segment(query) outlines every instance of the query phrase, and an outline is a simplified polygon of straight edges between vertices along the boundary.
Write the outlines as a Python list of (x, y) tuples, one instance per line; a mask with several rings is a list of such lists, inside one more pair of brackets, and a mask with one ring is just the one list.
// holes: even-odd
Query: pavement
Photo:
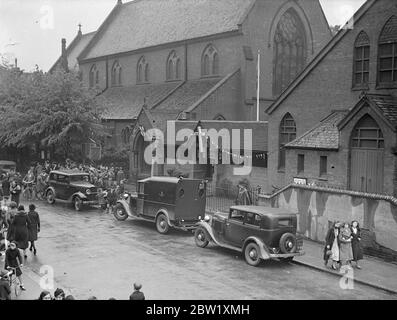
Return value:
[[(365, 256), (363, 260), (360, 262), (361, 270), (353, 268), (353, 281), (366, 285), (389, 292), (390, 293), (397, 294), (397, 265), (393, 263), (389, 263), (373, 257)], [(305, 255), (295, 258), (294, 263), (302, 265), (340, 277), (342, 276), (341, 272), (337, 271), (325, 266), (322, 258), (324, 246), (320, 243), (309, 240), (304, 240), (304, 247)]]

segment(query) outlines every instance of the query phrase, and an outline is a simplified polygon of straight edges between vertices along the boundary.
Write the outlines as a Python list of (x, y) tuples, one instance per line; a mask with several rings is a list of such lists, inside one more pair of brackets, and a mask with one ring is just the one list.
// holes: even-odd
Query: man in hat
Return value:
[(0, 300), (11, 300), (11, 289), (9, 283), (8, 276), (8, 272), (4, 270), (1, 270), (0, 275)]
[(145, 300), (145, 298), (144, 293), (139, 290), (143, 287), (142, 286), (140, 283), (134, 283), (134, 291), (130, 296), (129, 300)]

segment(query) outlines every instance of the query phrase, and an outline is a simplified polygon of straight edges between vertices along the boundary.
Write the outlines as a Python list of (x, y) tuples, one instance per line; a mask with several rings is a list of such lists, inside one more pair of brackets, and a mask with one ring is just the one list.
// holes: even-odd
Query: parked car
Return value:
[(0, 160), (0, 173), (8, 173), (12, 171), (16, 171), (16, 162), (12, 161), (4, 160)]
[(206, 195), (206, 186), (205, 181), (201, 180), (170, 177), (151, 177), (146, 179), (138, 181), (138, 185), (137, 194), (125, 194), (124, 199), (119, 200), (114, 211), (114, 215), (118, 220), (123, 221), (130, 217), (134, 219), (151, 221), (155, 222), (157, 231), (162, 234), (166, 234), (170, 227), (185, 230), (189, 230), (194, 229), (197, 223), (205, 217)]
[(48, 203), (53, 205), (56, 201), (73, 204), (76, 211), (81, 211), (85, 205), (94, 205), (98, 204), (97, 189), (90, 181), (90, 177), (89, 174), (76, 170), (61, 170), (50, 172), (48, 180), (48, 187), (46, 188), (45, 195)]
[(213, 217), (205, 216), (204, 221), (200, 221), (195, 232), (195, 242), (198, 247), (205, 248), (211, 241), (219, 246), (227, 248), (243, 253), (246, 261), (249, 265), (256, 266), (263, 260), (272, 259), (280, 259), (291, 261), (295, 256), (299, 256), (305, 254), (302, 250), (303, 244), (303, 240), (297, 236), (296, 232), (297, 228), (297, 218), (296, 214), (283, 209), (255, 206), (231, 206), (229, 213), (216, 213)]

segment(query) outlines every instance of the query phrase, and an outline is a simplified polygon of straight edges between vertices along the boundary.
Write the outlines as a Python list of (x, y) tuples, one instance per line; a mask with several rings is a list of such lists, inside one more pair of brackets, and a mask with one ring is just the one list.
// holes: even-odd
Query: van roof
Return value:
[(174, 177), (158, 176), (152, 176), (154, 177), (149, 177), (142, 180), (139, 180), (139, 182), (147, 182), (151, 181), (156, 182), (161, 182), (172, 183), (176, 184), (180, 181), (182, 180), (191, 181), (201, 181), (203, 180), (196, 179), (178, 178)]
[(275, 216), (282, 216), (295, 215), (297, 214), (293, 212), (286, 209), (276, 208), (261, 206), (255, 206), (252, 205), (248, 206), (232, 206), (229, 208), (233, 209), (249, 212), (255, 213), (262, 216), (270, 216), (268, 215)]

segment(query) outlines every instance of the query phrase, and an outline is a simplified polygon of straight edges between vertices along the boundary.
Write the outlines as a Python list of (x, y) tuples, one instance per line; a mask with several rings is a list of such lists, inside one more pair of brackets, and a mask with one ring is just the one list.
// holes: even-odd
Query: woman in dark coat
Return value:
[[(332, 226), (328, 231), (325, 240), (324, 254), (323, 257), (325, 266), (328, 266), (328, 262), (330, 258), (331, 259), (335, 262), (333, 262), (333, 268), (336, 269), (336, 264), (339, 260), (340, 259), (334, 261), (333, 257), (334, 256), (332, 252), (333, 247), (338, 246), (339, 242), (338, 238), (335, 244), (335, 238), (337, 238), (336, 234), (337, 235), (339, 231), (340, 223), (338, 222), (334, 222)], [(339, 249), (334, 248), (334, 251)]]
[(7, 233), (7, 240), (10, 241), (10, 242), (14, 240), (15, 234), (15, 229), (13, 223), (13, 221), (17, 213), (17, 205), (15, 202), (11, 202), (9, 206), (9, 209), (7, 213), (8, 228)]
[(23, 205), (18, 206), (18, 213), (16, 214), (12, 223), (14, 227), (14, 240), (17, 242), (18, 248), (23, 250), (24, 256), (26, 258), (27, 258), (26, 251), (28, 244), (29, 235), (28, 231), (30, 227), (30, 221), (27, 214), (26, 213)]
[(10, 187), (11, 201), (13, 201), (17, 203), (18, 206), (19, 204), (20, 198), (20, 194), (22, 190), (22, 189), (19, 183), (15, 180), (14, 179), (11, 183)]
[(15, 241), (14, 241), (12, 242), (11, 242), (9, 247), (6, 251), (5, 258), (5, 264), (4, 268), (7, 269), (8, 267), (15, 268), (15, 274), (19, 281), (20, 289), (25, 290), (22, 279), (22, 272), (20, 267), (22, 266), (22, 259), (19, 250)]
[(29, 207), (28, 217), (30, 222), (29, 233), (30, 248), (28, 249), (32, 252), (32, 249), (35, 256), (37, 252), (35, 245), (35, 240), (36, 242), (38, 238), (38, 234), (40, 231), (40, 220), (39, 215), (35, 210), (36, 208), (34, 204), (30, 204)]
[(361, 240), (361, 232), (360, 227), (358, 221), (352, 221), (351, 226), (352, 242), (351, 240), (353, 255), (353, 260), (356, 264), (356, 268), (361, 270), (361, 266), (359, 264), (359, 260), (363, 260), (363, 254), (362, 249), (360, 244)]

